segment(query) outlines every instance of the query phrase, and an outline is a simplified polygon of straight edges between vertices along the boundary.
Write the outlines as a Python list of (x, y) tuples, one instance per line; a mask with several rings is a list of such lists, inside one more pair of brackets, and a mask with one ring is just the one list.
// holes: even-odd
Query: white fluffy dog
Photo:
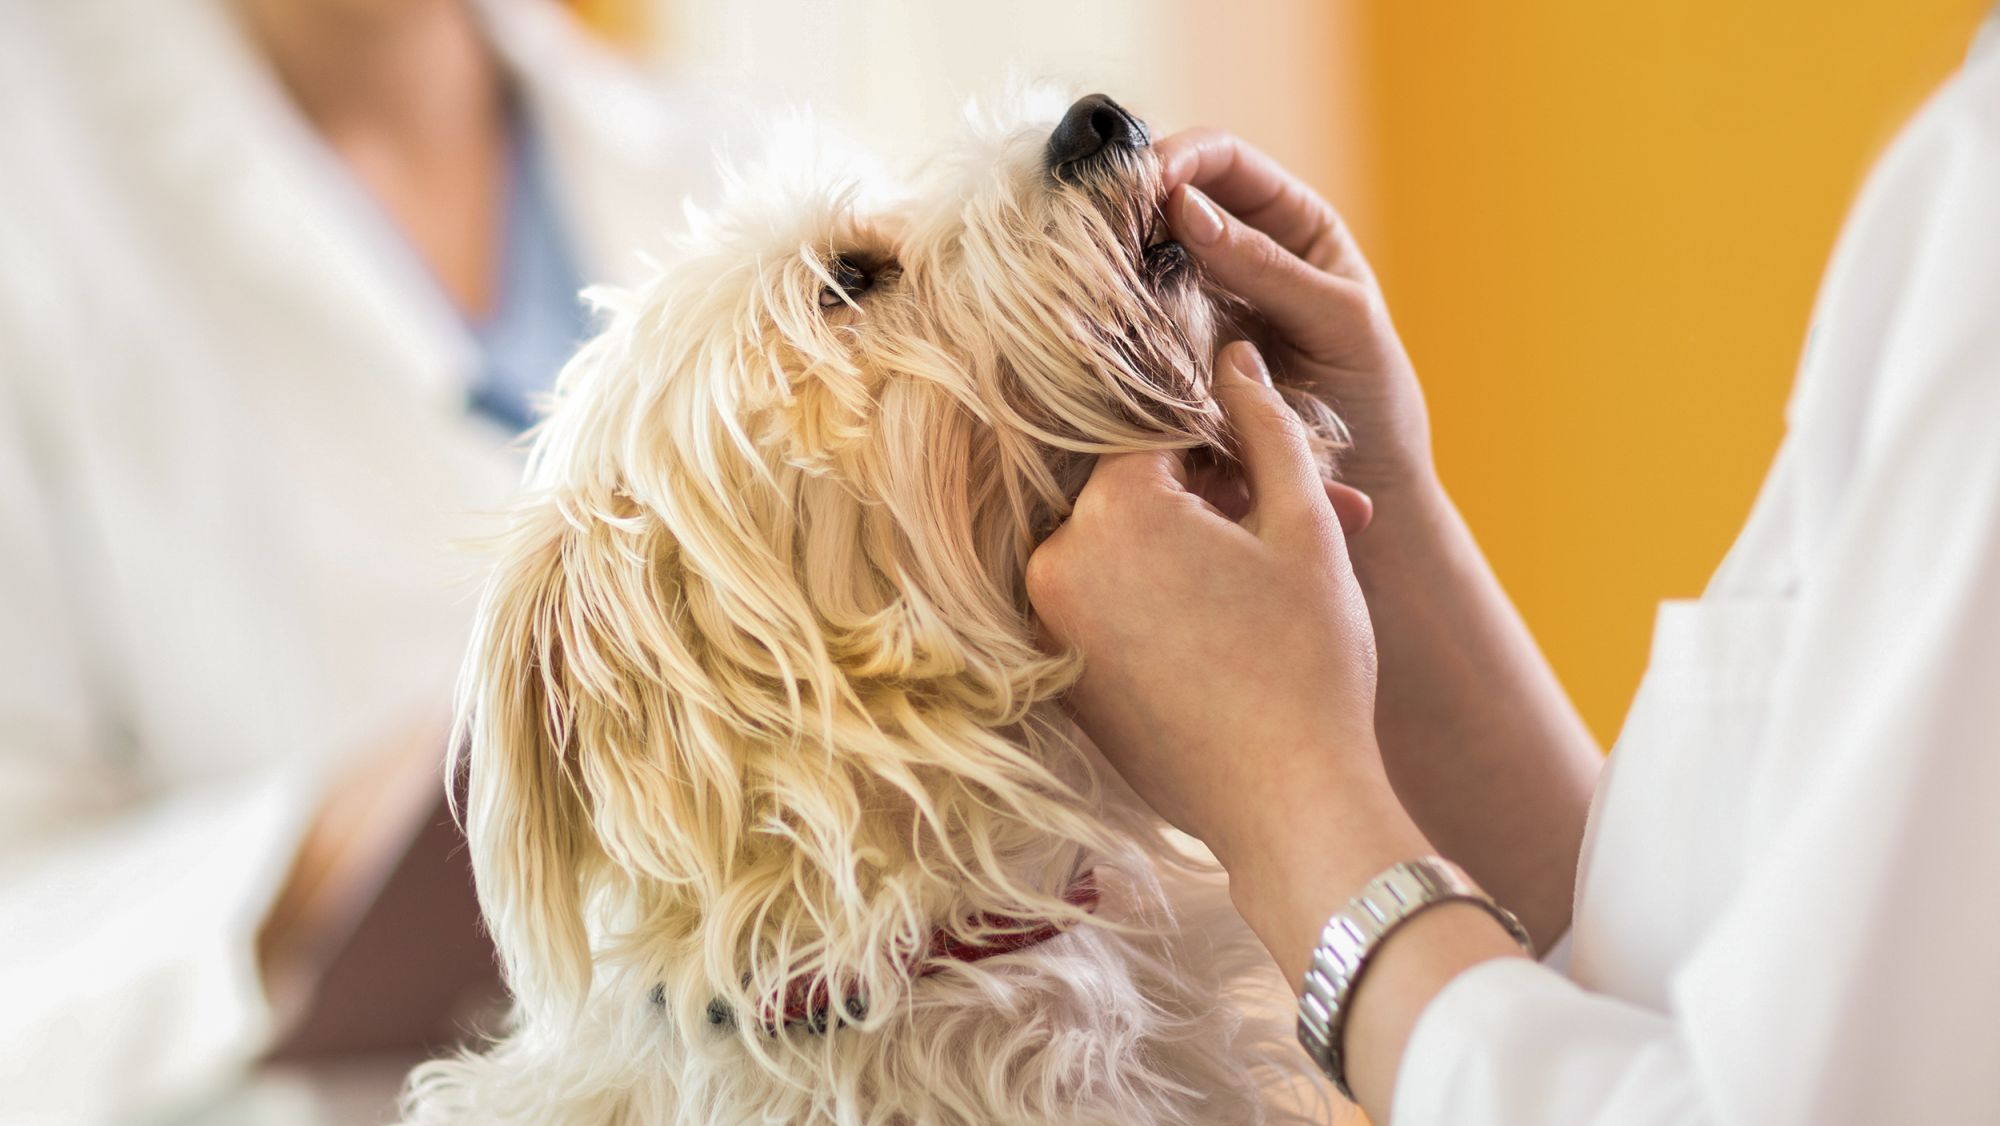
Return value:
[(1042, 651), (1022, 586), (1027, 555), (1068, 508), (1098, 453), (1226, 445), (1207, 379), (1227, 308), (1163, 229), (1159, 172), (1144, 125), (1110, 100), (1021, 93), (972, 116), (968, 140), (890, 204), (872, 205), (845, 175), (747, 177), (723, 212), (699, 218), (666, 267), (637, 292), (609, 298), (610, 326), (569, 365), (532, 453), (526, 494), (483, 599), (461, 702), (469, 784), (465, 815), (481, 902), (517, 1004), (508, 1032), (484, 1052), (426, 1064), (412, 1076), (404, 1111), (414, 1123), (628, 1126), (673, 1123), (1114, 1123), (1266, 1121), (1297, 1055), (1285, 1021), (1246, 1019), (1243, 996), (1276, 983), (1212, 869), (1188, 859), (1074, 733), (1058, 706), (1078, 661)]

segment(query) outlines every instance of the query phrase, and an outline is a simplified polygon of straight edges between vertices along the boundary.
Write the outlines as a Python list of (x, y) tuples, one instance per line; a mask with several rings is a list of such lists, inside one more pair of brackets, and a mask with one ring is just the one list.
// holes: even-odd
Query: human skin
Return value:
[[(1256, 352), (1240, 342), (1218, 356), (1217, 393), (1230, 419), (1250, 490), (1248, 513), (1233, 520), (1169, 451), (1103, 458), (1069, 520), (1032, 557), (1028, 590), (1053, 642), (1082, 650), (1086, 669), (1070, 700), (1081, 724), (1120, 772), (1169, 820), (1208, 843), (1231, 876), (1232, 897), (1296, 988), (1323, 921), (1385, 866), (1432, 851), (1456, 859), (1492, 897), (1516, 911), (1542, 946), (1567, 929), (1581, 829), (1601, 756), (1451, 503), (1433, 468), (1423, 397), (1368, 266), (1332, 207), (1255, 150), (1223, 133), (1197, 130), (1161, 141), (1173, 231), (1217, 282), (1248, 300), (1261, 314), (1271, 361), (1285, 382), (1310, 388), (1339, 409), (1355, 437), (1341, 480), (1373, 502), (1363, 531), (1350, 496), (1319, 481), (1296, 423), (1259, 379)], [(1349, 1082), (1376, 1121), (1386, 1121), (1401, 1051), (1421, 1009), (1463, 968), (1520, 951), (1479, 908), (1457, 905), (1429, 910), (1383, 945), (1354, 995), (1344, 1038)]]
[[(1452, 503), (1434, 468), (1424, 396), (1367, 262), (1334, 208), (1258, 151), (1224, 132), (1199, 129), (1164, 139), (1158, 148), (1173, 190), (1168, 220), (1213, 279), (1256, 305), (1268, 327), (1270, 362), (1285, 381), (1310, 388), (1340, 411), (1355, 439), (1340, 466), (1340, 480), (1374, 499), (1374, 520), (1350, 542), (1351, 559), (1376, 627), (1380, 667), (1376, 728), (1387, 772), (1405, 806), (1434, 842), (1521, 917), (1544, 947), (1567, 929), (1585, 815), (1602, 755)], [(1208, 213), (1221, 219), (1218, 235), (1206, 234)]]
[(259, 49), (300, 115), (388, 217), (443, 291), (463, 313), (475, 318), (489, 312), (498, 256), (507, 153), (504, 74), (467, 0), (231, 0), (248, 38)]

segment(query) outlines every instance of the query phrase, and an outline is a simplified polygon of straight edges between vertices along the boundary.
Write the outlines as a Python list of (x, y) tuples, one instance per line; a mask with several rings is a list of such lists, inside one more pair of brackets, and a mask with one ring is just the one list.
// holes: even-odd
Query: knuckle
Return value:
[(1305, 209), (1309, 217), (1310, 228), (1301, 255), (1303, 259), (1323, 271), (1332, 272), (1340, 263), (1351, 241), (1351, 236), (1344, 222), (1332, 205), (1315, 195), (1308, 194)]
[(1297, 417), (1285, 399), (1284, 392), (1274, 386), (1267, 386), (1260, 382), (1245, 382), (1237, 385), (1236, 393), (1244, 398), (1233, 406), (1235, 410), (1248, 415), (1245, 421), (1263, 423), (1265, 429), (1287, 428)]
[(1266, 409), (1271, 412), (1275, 424), (1287, 442), (1302, 445), (1309, 441), (1310, 435), (1305, 422), (1300, 415), (1279, 392), (1273, 390), (1266, 393)]
[(1344, 557), (1344, 546), (1337, 517), (1324, 495), (1323, 489), (1288, 490), (1275, 506), (1283, 515), (1285, 530), (1281, 534), (1294, 549), (1328, 559)]
[(1247, 245), (1248, 251), (1264, 269), (1290, 272), (1291, 268), (1299, 264), (1297, 257), (1268, 235), (1232, 217), (1230, 222), (1229, 236), (1234, 239), (1238, 238)]
[(1030, 555), (1024, 573), (1024, 585), (1030, 600), (1037, 608), (1045, 610), (1060, 601), (1067, 582), (1064, 554), (1059, 538), (1062, 534), (1060, 530)]
[(1112, 491), (1112, 482), (1107, 475), (1100, 475), (1089, 483), (1074, 502), (1065, 529), (1077, 525), (1089, 526), (1104, 518), (1114, 507), (1108, 494)]
[(1329, 298), (1341, 308), (1353, 314), (1372, 317), (1380, 305), (1379, 295), (1375, 288), (1357, 281), (1335, 275), (1328, 275), (1326, 284)]
[(1311, 457), (1311, 434), (1305, 423), (1296, 412), (1281, 401), (1275, 408), (1275, 417), (1272, 424), (1278, 442), (1290, 455), (1302, 461), (1309, 461)]

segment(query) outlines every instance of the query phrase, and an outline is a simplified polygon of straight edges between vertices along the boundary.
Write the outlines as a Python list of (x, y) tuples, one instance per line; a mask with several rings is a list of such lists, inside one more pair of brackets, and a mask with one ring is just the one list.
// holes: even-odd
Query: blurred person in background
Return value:
[[(0, 821), (0, 1120), (81, 1123), (163, 1114), (228, 1085), (270, 1051), (426, 1045), (463, 1016), (454, 997), (493, 974), (451, 831), (439, 829), (439, 760), (469, 613), (471, 562), (454, 548), (509, 496), (519, 470), (511, 443), (589, 323), (576, 294), (586, 281), (628, 281), (643, 247), (708, 176), (708, 113), (630, 77), (558, 7), (533, 0), (80, 0), (0, 6)], [(418, 885), (384, 902), (385, 880), (414, 870)], [(374, 907), (370, 953), (348, 958)]]

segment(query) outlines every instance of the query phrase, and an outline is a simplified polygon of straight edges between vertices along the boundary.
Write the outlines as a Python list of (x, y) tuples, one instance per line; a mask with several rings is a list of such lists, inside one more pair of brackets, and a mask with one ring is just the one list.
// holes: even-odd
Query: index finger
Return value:
[(1195, 186), (1225, 209), (1267, 235), (1290, 252), (1320, 268), (1363, 280), (1369, 270), (1347, 227), (1330, 203), (1265, 153), (1232, 134), (1213, 128), (1194, 128), (1162, 139), (1156, 147), (1168, 193), (1186, 183)]

